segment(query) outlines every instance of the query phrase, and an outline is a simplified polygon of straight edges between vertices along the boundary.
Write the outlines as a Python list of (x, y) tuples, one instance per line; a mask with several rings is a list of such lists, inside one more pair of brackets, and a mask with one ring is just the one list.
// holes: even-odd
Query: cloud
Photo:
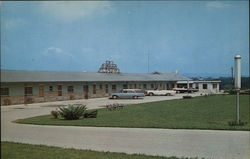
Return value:
[(40, 2), (40, 10), (43, 13), (47, 14), (58, 20), (60, 20), (64, 22), (72, 22), (81, 19), (85, 18), (91, 15), (103, 15), (109, 13), (111, 10), (111, 6), (110, 2), (106, 1), (42, 1), (44, 2)]
[(70, 53), (64, 51), (63, 49), (52, 46), (50, 47), (49, 47), (46, 49), (45, 50), (43, 53), (43, 55), (48, 56), (64, 57), (72, 57), (74, 56)]
[(226, 7), (226, 4), (220, 1), (209, 1), (211, 2), (207, 2), (206, 5), (207, 7), (216, 8), (222, 8)]
[(47, 50), (48, 53), (63, 53), (63, 50), (59, 48), (53, 47), (49, 47)]

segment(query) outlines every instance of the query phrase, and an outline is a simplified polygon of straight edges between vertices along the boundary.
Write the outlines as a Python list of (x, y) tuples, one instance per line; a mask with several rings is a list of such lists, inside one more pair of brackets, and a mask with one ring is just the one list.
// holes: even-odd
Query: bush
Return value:
[(51, 113), (51, 114), (56, 120), (58, 118), (59, 114), (60, 113), (56, 110), (52, 110)]
[(192, 96), (187, 95), (182, 97), (184, 98), (182, 99), (188, 99), (192, 98)]
[(108, 111), (109, 109), (109, 111), (122, 109), (124, 106), (124, 104), (112, 103), (114, 104), (109, 104), (105, 106)]
[(228, 90), (223, 91), (226, 93), (232, 94), (230, 95), (236, 94), (236, 90), (232, 89)]
[(97, 110), (93, 110), (95, 111), (88, 111), (84, 113), (84, 118), (96, 118), (97, 116)]
[(227, 123), (230, 125), (228, 126), (243, 126), (247, 124), (247, 122), (245, 122), (239, 121), (239, 123), (238, 125), (236, 121), (231, 121)]
[(79, 119), (84, 116), (84, 114), (86, 110), (86, 105), (82, 105), (81, 104), (77, 105), (69, 105), (66, 107), (59, 107), (59, 112), (60, 116), (67, 120), (75, 120)]

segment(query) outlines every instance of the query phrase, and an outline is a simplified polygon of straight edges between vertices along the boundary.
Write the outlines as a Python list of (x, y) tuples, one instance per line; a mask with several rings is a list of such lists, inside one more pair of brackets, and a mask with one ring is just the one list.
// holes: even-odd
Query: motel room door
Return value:
[(88, 99), (88, 95), (89, 91), (88, 85), (84, 85), (83, 88), (83, 95), (85, 99)]

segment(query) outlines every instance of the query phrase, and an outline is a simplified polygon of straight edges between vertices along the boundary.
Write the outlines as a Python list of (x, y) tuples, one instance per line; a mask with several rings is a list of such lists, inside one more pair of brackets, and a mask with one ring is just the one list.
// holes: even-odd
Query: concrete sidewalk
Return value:
[[(246, 131), (224, 131), (202, 130), (184, 130), (162, 129), (123, 128), (90, 127), (60, 126), (45, 126), (20, 124), (12, 123), (13, 120), (45, 114), (49, 114), (51, 110), (56, 109), (52, 105), (71, 103), (73, 101), (50, 103), (42, 103), (25, 106), (19, 106), (1, 107), (1, 137), (2, 141), (11, 141), (24, 143), (50, 145), (55, 146), (82, 149), (88, 149), (100, 151), (123, 152), (131, 154), (132, 153), (142, 153), (148, 155), (152, 155), (186, 157), (200, 157), (219, 159), (250, 159), (250, 132)], [(171, 97), (147, 97), (143, 100), (110, 100), (103, 98), (84, 100), (74, 101), (86, 104), (90, 108), (99, 108), (99, 106), (109, 104), (105, 102), (116, 102), (126, 104), (142, 102), (147, 102), (161, 100), (166, 100), (178, 98), (182, 98), (179, 96), (175, 96)]]

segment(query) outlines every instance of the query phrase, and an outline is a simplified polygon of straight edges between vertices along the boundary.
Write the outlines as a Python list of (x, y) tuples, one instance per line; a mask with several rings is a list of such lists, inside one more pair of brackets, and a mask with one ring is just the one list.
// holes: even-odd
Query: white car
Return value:
[(172, 90), (147, 90), (146, 89), (145, 94), (150, 96), (157, 95), (167, 95), (165, 96), (175, 95), (176, 93), (176, 91)]

